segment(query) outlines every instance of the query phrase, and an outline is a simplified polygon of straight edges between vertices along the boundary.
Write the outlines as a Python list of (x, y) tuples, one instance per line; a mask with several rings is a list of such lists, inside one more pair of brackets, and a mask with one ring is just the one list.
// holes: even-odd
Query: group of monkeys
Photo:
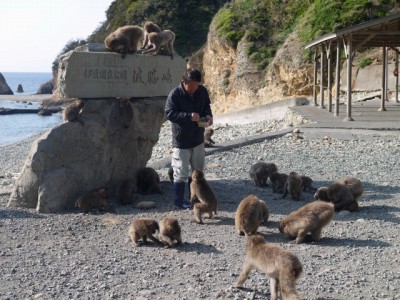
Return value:
[[(157, 55), (161, 49), (168, 51), (172, 60), (173, 56), (175, 37), (175, 33), (170, 30), (161, 30), (159, 26), (152, 22), (149, 21), (144, 23), (143, 28), (136, 25), (128, 25), (118, 28), (107, 36), (104, 41), (106, 48), (113, 52), (122, 53), (121, 57), (125, 58), (126, 54), (131, 53), (137, 53)], [(143, 45), (139, 45), (143, 39)]]

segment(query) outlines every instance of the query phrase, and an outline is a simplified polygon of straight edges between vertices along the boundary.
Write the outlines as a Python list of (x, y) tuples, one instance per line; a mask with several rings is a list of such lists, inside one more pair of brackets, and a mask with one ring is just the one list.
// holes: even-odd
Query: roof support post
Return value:
[(387, 51), (386, 50), (386, 46), (383, 46), (383, 50), (382, 65), (382, 81), (381, 100), (381, 105), (378, 111), (386, 111), (385, 104), (385, 97), (386, 93), (385, 89), (386, 85), (385, 81), (386, 65), (386, 55)]
[(352, 36), (350, 33), (347, 40), (347, 48), (346, 52), (347, 64), (347, 117), (343, 120), (346, 121), (354, 121), (351, 116), (352, 100), (352, 57), (353, 59), (352, 50)]
[(399, 103), (398, 94), (399, 81), (398, 70), (399, 59), (399, 55), (398, 51), (396, 51), (395, 62), (395, 67), (397, 71), (397, 73), (395, 81), (396, 82), (395, 85), (395, 99), (396, 103)]
[(327, 73), (327, 78), (328, 102), (328, 111), (331, 112), (332, 112), (332, 73), (331, 66), (332, 68), (331, 51), (331, 45), (330, 41), (326, 48), (327, 60), (327, 68), (328, 66)]
[(325, 59), (324, 46), (325, 45), (321, 44), (321, 48), (320, 63), (320, 104), (319, 108), (321, 109), (325, 108), (324, 103), (324, 71), (325, 65), (324, 67)]
[(339, 116), (339, 106), (340, 88), (340, 44), (338, 40), (337, 44), (336, 53), (336, 70), (335, 79), (336, 89), (335, 108), (334, 115), (335, 117)]
[(386, 46), (386, 52), (384, 64), (385, 64), (385, 71), (384, 75), (385, 85), (385, 101), (389, 101), (388, 92), (388, 49)]
[(313, 65), (314, 69), (313, 88), (313, 100), (314, 106), (317, 106), (317, 94), (316, 90), (317, 80), (317, 48), (315, 48), (314, 53), (314, 61)]

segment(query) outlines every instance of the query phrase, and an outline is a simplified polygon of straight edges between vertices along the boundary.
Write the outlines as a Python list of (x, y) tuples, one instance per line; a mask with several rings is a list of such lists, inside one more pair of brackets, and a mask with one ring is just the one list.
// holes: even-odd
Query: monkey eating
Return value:
[(256, 163), (250, 167), (249, 174), (254, 183), (254, 185), (260, 187), (267, 186), (267, 181), (273, 173), (277, 172), (277, 166), (273, 163), (258, 162)]
[(321, 201), (314, 201), (289, 214), (282, 219), (279, 224), (279, 231), (286, 236), (290, 238), (295, 239), (292, 243), (298, 244), (302, 242), (307, 233), (311, 233), (311, 237), (314, 242), (320, 240), (322, 232), (322, 228), (328, 225), (332, 220), (335, 214), (335, 212), (333, 204)]
[(106, 37), (104, 41), (106, 48), (113, 52), (122, 53), (122, 58), (124, 59), (127, 53), (133, 53), (137, 52), (139, 43), (143, 38), (144, 33), (142, 28), (138, 26), (132, 25), (127, 25), (117, 29)]
[(148, 35), (148, 37), (149, 41), (152, 46), (152, 48), (144, 51), (143, 54), (150, 54), (155, 55), (159, 54), (160, 50), (162, 47), (166, 49), (170, 53), (171, 59), (173, 59), (174, 47), (175, 35), (176, 34), (169, 30), (164, 30), (160, 32), (153, 32)]
[(263, 223), (265, 224), (268, 220), (269, 214), (267, 206), (265, 202), (254, 195), (249, 195), (240, 202), (235, 215), (235, 226), (237, 231), (239, 235), (249, 235), (256, 234), (259, 226)]
[(284, 194), (283, 192), (282, 198), (286, 198), (287, 195), (290, 194), (291, 198), (296, 201), (299, 201), (302, 194), (303, 189), (302, 186), (302, 181), (301, 176), (300, 176), (295, 172), (290, 172), (284, 186)]
[(288, 250), (279, 246), (270, 243), (266, 243), (264, 237), (260, 235), (247, 236), (247, 243), (245, 261), (239, 276), (235, 284), (235, 287), (240, 288), (246, 280), (251, 270), (255, 268), (267, 274), (270, 278), (270, 282), (271, 300), (278, 300), (278, 293), (280, 293), (280, 299), (286, 299), (299, 300), (301, 299), (296, 289), (296, 283), (303, 270), (303, 266), (297, 256)]
[(275, 172), (270, 175), (270, 179), (272, 183), (272, 192), (275, 193), (279, 193), (283, 194), (284, 192), (284, 187), (288, 177), (288, 175), (284, 173)]
[(175, 239), (178, 245), (182, 243), (181, 234), (181, 228), (177, 219), (173, 217), (164, 217), (160, 222), (159, 224), (160, 228), (160, 238), (162, 242), (168, 248), (173, 247), (174, 243)]
[(190, 184), (190, 191), (191, 195), (190, 200), (193, 204), (197, 198), (201, 203), (195, 203), (193, 209), (195, 222), (199, 224), (203, 224), (202, 217), (202, 213), (208, 213), (210, 219), (213, 217), (213, 213), (217, 214), (217, 199), (213, 191), (208, 184), (204, 177), (204, 173), (200, 170), (194, 170), (192, 174), (192, 180)]
[(133, 220), (128, 230), (128, 233), (132, 241), (136, 246), (140, 246), (141, 245), (141, 241), (142, 239), (142, 243), (147, 243), (147, 238), (158, 244), (162, 244), (157, 238), (152, 235), (156, 233), (156, 231), (159, 231), (159, 226), (158, 224), (155, 220), (147, 218), (139, 218), (137, 219)]

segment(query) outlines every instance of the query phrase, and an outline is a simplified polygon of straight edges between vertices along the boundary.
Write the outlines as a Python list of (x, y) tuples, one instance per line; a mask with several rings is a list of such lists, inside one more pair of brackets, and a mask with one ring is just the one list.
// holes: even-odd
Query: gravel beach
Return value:
[[(377, 133), (372, 139), (361, 135), (349, 141), (329, 137), (316, 139), (291, 134), (206, 156), (205, 174), (219, 201), (218, 214), (212, 219), (204, 219), (204, 226), (193, 223), (193, 212), (189, 210), (174, 210), (172, 186), (168, 179), (166, 168), (157, 170), (162, 178), (163, 195), (136, 195), (136, 201), (151, 200), (156, 202), (157, 208), (149, 210), (139, 210), (131, 206), (116, 206), (116, 213), (96, 213), (85, 215), (75, 211), (58, 214), (38, 214), (32, 209), (8, 209), (6, 205), (15, 180), (22, 167), (34, 137), (16, 144), (0, 147), (0, 263), (1, 272), (0, 299), (241, 299), (266, 299), (270, 297), (269, 278), (257, 269), (252, 271), (242, 290), (231, 288), (240, 272), (245, 256), (245, 238), (236, 234), (234, 227), (234, 214), (240, 200), (251, 193), (266, 201), (270, 214), (268, 223), (258, 229), (268, 242), (279, 245), (295, 253), (303, 264), (303, 271), (297, 285), (299, 294), (305, 299), (400, 299), (400, 190), (399, 135), (381, 135)], [(358, 213), (340, 212), (324, 230), (320, 241), (295, 245), (289, 243), (278, 231), (277, 224), (281, 218), (313, 200), (313, 193), (304, 193), (298, 202), (272, 193), (271, 187), (254, 187), (247, 171), (258, 160), (276, 163), (279, 171), (287, 173), (293, 171), (312, 177), (315, 187), (323, 186), (344, 175), (355, 176), (364, 182), (365, 190)], [(167, 249), (151, 244), (135, 247), (128, 237), (128, 227), (134, 218), (149, 217), (158, 221), (167, 214), (178, 218), (182, 228), (183, 245), (175, 248)], [(213, 137), (217, 144), (237, 138), (285, 128), (283, 122), (263, 122), (254, 124), (236, 126), (214, 125), (215, 133)], [(161, 130), (159, 143), (154, 147), (151, 162), (170, 155), (170, 125), (166, 122)]]

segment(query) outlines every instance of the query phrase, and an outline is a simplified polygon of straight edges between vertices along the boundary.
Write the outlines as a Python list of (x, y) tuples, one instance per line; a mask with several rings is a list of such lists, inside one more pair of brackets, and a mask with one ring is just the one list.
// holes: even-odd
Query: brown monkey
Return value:
[(132, 222), (129, 228), (128, 233), (132, 241), (132, 242), (136, 244), (136, 246), (140, 246), (140, 239), (142, 239), (143, 243), (147, 243), (147, 238), (158, 244), (162, 244), (157, 238), (152, 235), (156, 233), (156, 231), (159, 231), (159, 226), (157, 222), (155, 220), (147, 218), (139, 218), (132, 221)]
[(335, 213), (333, 204), (322, 201), (314, 201), (289, 214), (282, 219), (279, 224), (279, 231), (286, 236), (290, 238), (295, 239), (292, 243), (298, 244), (302, 242), (307, 233), (311, 233), (312, 240), (317, 241), (321, 238), (322, 228), (329, 224), (334, 217)]
[(67, 106), (64, 111), (64, 120), (70, 122), (74, 122), (76, 121), (84, 125), (84, 123), (80, 115), (80, 113), (85, 104), (84, 100), (78, 99), (74, 101)]
[(253, 165), (250, 168), (249, 172), (250, 178), (254, 181), (254, 185), (257, 186), (261, 187), (263, 186), (267, 186), (267, 181), (270, 177), (272, 173), (277, 172), (277, 168), (275, 164), (273, 163), (258, 162)]
[(204, 143), (205, 147), (213, 147), (213, 146), (215, 143), (212, 138), (211, 138), (214, 133), (214, 130), (211, 128), (206, 128), (204, 132)]
[(302, 182), (302, 187), (303, 191), (315, 192), (317, 189), (312, 186), (313, 181), (310, 177), (306, 176), (301, 176)]
[(344, 176), (335, 181), (335, 182), (343, 184), (349, 187), (350, 191), (352, 192), (353, 196), (356, 201), (360, 201), (361, 199), (361, 197), (364, 191), (364, 187), (362, 182), (358, 179), (354, 177), (350, 176)]
[(290, 172), (284, 186), (284, 192), (282, 198), (286, 198), (286, 197), (288, 193), (290, 194), (292, 199), (296, 201), (299, 201), (302, 193), (302, 181), (301, 176), (300, 176), (295, 172)]
[(270, 175), (270, 179), (272, 183), (272, 189), (273, 193), (284, 193), (284, 187), (288, 177), (288, 175), (284, 173), (275, 172)]
[(190, 184), (190, 194), (191, 192), (190, 200), (192, 204), (198, 199), (201, 203), (195, 203), (193, 209), (195, 222), (199, 224), (203, 224), (202, 217), (202, 213), (208, 213), (210, 219), (213, 217), (213, 211), (216, 215), (217, 211), (217, 199), (213, 191), (208, 184), (204, 177), (204, 173), (200, 170), (194, 170), (192, 174), (192, 180)]
[(110, 204), (109, 204), (107, 199), (108, 197), (108, 192), (107, 188), (98, 188), (100, 189), (95, 189), (88, 192), (82, 195), (77, 199), (75, 203), (75, 207), (77, 207), (81, 209), (84, 213), (88, 213), (90, 210), (95, 209), (100, 209), (98, 210), (105, 209), (111, 211), (113, 211), (113, 209)]
[(138, 26), (131, 25), (127, 25), (117, 29), (106, 37), (104, 43), (105, 45), (110, 51), (115, 52), (122, 53), (122, 58), (126, 58), (125, 57), (127, 53), (133, 53), (137, 52), (139, 42), (143, 39), (144, 32), (142, 28)]
[(142, 53), (147, 54), (157, 55), (162, 47), (166, 48), (170, 53), (171, 59), (173, 59), (174, 45), (175, 37), (175, 33), (169, 30), (164, 30), (160, 32), (153, 32), (148, 35), (148, 37), (149, 41), (152, 46), (152, 48), (147, 50)]
[(129, 99), (126, 98), (122, 98), (118, 100), (118, 116), (120, 123), (123, 128), (129, 128), (133, 118), (133, 110), (131, 105)]
[(125, 180), (120, 183), (116, 188), (115, 195), (116, 200), (120, 203), (124, 205), (128, 204), (132, 204), (134, 200), (134, 193), (136, 190), (136, 182), (132, 180)]
[(269, 214), (267, 206), (265, 202), (254, 195), (249, 195), (241, 200), (238, 207), (236, 211), (235, 220), (235, 226), (237, 231), (239, 235), (249, 235), (256, 234), (259, 226), (263, 223), (268, 222)]
[(140, 193), (145, 194), (152, 194), (157, 193), (161, 194), (162, 192), (160, 184), (160, 179), (159, 175), (153, 168), (149, 167), (145, 167), (140, 169), (139, 169), (137, 173), (137, 189)]
[(157, 32), (157, 33), (161, 32), (161, 28), (160, 30), (159, 26), (152, 22), (148, 21), (149, 22), (145, 22), (143, 28), (145, 38), (142, 46), (141, 49), (146, 49), (148, 45), (149, 47), (150, 45), (148, 35), (153, 32)]
[(171, 247), (175, 244), (173, 243), (176, 239), (176, 244), (180, 244), (182, 243), (181, 234), (181, 228), (177, 219), (173, 217), (165, 217), (159, 222), (160, 228), (160, 238), (166, 247)]
[(271, 300), (278, 300), (278, 292), (280, 292), (281, 299), (286, 299), (297, 300), (301, 299), (296, 290), (296, 282), (303, 270), (302, 265), (297, 256), (288, 250), (279, 246), (270, 243), (266, 243), (264, 238), (260, 235), (247, 236), (247, 245), (245, 261), (238, 279), (235, 284), (235, 287), (241, 287), (247, 278), (251, 270), (255, 268), (267, 274), (270, 278)]
[(351, 190), (349, 186), (336, 182), (327, 187), (327, 196), (329, 200), (329, 201), (333, 203), (336, 211), (347, 210), (351, 211), (349, 212), (354, 212), (358, 210), (358, 203), (355, 199)]
[(327, 186), (323, 186), (323, 187), (318, 188), (315, 194), (314, 195), (314, 199), (316, 200), (320, 200), (329, 202), (329, 200), (327, 194), (328, 187)]

